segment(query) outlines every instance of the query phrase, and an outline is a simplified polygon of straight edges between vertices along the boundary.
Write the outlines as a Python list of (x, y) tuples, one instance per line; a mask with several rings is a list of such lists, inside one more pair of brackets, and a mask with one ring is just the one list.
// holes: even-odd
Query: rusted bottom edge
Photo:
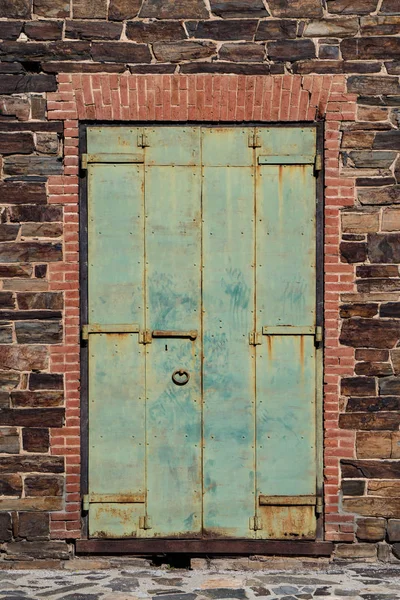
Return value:
[(257, 555), (296, 556), (330, 556), (333, 550), (333, 543), (322, 541), (311, 542), (295, 541), (235, 540), (228, 540), (212, 539), (204, 540), (176, 539), (172, 540), (164, 539), (134, 539), (106, 540), (93, 539), (89, 540), (76, 540), (76, 554), (134, 554), (141, 555), (170, 554), (211, 555)]

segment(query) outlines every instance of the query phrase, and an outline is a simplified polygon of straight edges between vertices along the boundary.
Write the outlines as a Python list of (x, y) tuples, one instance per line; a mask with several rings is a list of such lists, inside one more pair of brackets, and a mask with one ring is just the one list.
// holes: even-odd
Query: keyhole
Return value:
[(165, 345), (165, 351), (168, 351), (168, 347), (169, 346)]

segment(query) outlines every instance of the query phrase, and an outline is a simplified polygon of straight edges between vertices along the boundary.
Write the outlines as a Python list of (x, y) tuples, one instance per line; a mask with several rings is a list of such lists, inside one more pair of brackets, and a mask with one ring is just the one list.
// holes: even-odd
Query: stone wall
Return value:
[[(326, 134), (326, 265), (336, 265), (326, 273), (325, 320), (326, 340), (340, 340), (341, 346), (327, 345), (325, 368), (325, 463), (326, 539), (338, 542), (338, 555), (376, 555), (378, 541), (380, 558), (390, 555), (386, 542), (400, 542), (400, 285), (399, 266), (400, 258), (400, 0), (129, 0), (0, 0), (0, 215), (0, 273), (3, 283), (0, 293), (0, 495), (0, 533), (3, 557), (65, 555), (67, 546), (62, 541), (80, 537), (79, 380), (79, 340), (77, 124), (77, 105), (96, 106), (96, 87), (81, 85), (67, 73), (94, 73), (101, 92), (111, 100), (85, 113), (87, 119), (158, 119), (154, 97), (165, 91), (171, 104), (186, 84), (163, 88), (164, 75), (176, 74), (171, 81), (186, 82), (186, 74), (227, 74), (225, 81), (237, 81), (236, 75), (257, 76), (261, 86), (273, 79), (279, 82), (270, 97), (271, 110), (246, 113), (245, 106), (249, 94), (257, 99), (259, 88), (242, 88), (243, 108), (233, 119), (277, 121), (295, 86), (309, 101), (314, 89), (324, 90), (325, 75), (335, 75), (347, 85), (341, 92), (357, 102), (356, 113), (344, 110), (339, 97), (329, 116), (334, 125)], [(121, 114), (120, 74), (150, 74), (146, 90), (154, 91), (139, 108), (134, 100)], [(198, 102), (207, 104), (214, 91), (203, 86)], [(170, 109), (162, 117), (182, 121), (182, 114)], [(310, 119), (328, 117), (317, 103)], [(183, 117), (194, 120), (204, 112), (195, 107)], [(284, 120), (290, 120), (290, 103)], [(112, 73), (110, 79), (96, 74)], [(136, 98), (142, 93), (138, 82)]]

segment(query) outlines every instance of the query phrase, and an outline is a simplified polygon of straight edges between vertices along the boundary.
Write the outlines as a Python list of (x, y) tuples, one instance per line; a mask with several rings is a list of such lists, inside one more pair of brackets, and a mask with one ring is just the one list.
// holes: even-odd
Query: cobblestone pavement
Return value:
[(150, 598), (154, 600), (241, 600), (250, 599), (287, 600), (321, 598), (372, 600), (389, 600), (400, 599), (400, 566), (394, 565), (360, 564), (345, 566), (333, 564), (320, 569), (309, 569), (280, 571), (261, 569), (254, 571), (235, 571), (218, 568), (199, 570), (171, 569), (151, 567), (131, 567), (121, 568), (73, 570), (73, 565), (59, 570), (10, 570), (0, 571), (0, 599), (19, 600), (34, 600), (38, 599), (59, 600), (137, 600)]

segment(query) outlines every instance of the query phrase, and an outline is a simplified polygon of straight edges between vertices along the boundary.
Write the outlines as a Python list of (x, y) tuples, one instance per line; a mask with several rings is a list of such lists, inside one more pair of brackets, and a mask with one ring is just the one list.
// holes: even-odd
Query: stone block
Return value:
[(396, 348), (396, 349), (391, 350), (390, 355), (391, 353), (391, 359), (395, 375), (400, 375), (400, 348)]
[(378, 15), (372, 16), (362, 17), (360, 21), (360, 32), (362, 36), (374, 36), (397, 35), (400, 29), (400, 16), (385, 16)]
[(340, 52), (338, 46), (332, 45), (321, 44), (319, 47), (318, 57), (322, 59), (330, 59), (335, 60), (339, 59)]
[(20, 512), (18, 515), (17, 536), (20, 538), (24, 538), (29, 541), (42, 540), (48, 540), (50, 536), (50, 517), (48, 513), (46, 514), (24, 512)]
[(70, 11), (70, 0), (33, 0), (33, 10), (36, 15), (48, 18), (60, 18), (69, 17)]
[[(341, 147), (344, 149), (352, 148), (350, 149), (371, 149), (374, 141), (375, 136), (375, 132), (363, 131), (344, 131), (342, 138)], [(372, 153), (363, 153), (366, 155), (370, 155)]]
[(230, 19), (231, 18), (240, 17), (245, 18), (254, 16), (257, 17), (267, 17), (269, 14), (261, 0), (211, 0), (210, 3), (212, 13), (217, 16)]
[(376, 134), (373, 146), (374, 149), (400, 150), (400, 131), (393, 130), (391, 131), (378, 131)]
[(376, 362), (361, 362), (356, 364), (355, 371), (357, 375), (373, 376), (380, 377), (389, 376), (393, 374), (392, 367), (390, 363)]
[(366, 278), (385, 278), (392, 277), (397, 278), (399, 275), (399, 267), (396, 265), (358, 265), (356, 268), (356, 273), (357, 277)]
[(9, 390), (14, 389), (19, 386), (20, 380), (20, 374), (12, 371), (0, 371), (0, 391), (11, 391)]
[(348, 413), (339, 415), (339, 426), (341, 429), (373, 431), (374, 430), (398, 430), (400, 423), (400, 415), (396, 412), (370, 413), (364, 412), (366, 413), (357, 412), (359, 413)]
[(21, 321), (15, 323), (15, 330), (18, 344), (54, 344), (61, 343), (63, 338), (63, 329), (61, 321)]
[(378, 304), (354, 303), (349, 304), (345, 304), (340, 307), (340, 316), (345, 319), (353, 317), (358, 317), (371, 318), (378, 314)]
[(275, 19), (271, 21), (260, 21), (257, 30), (255, 38), (256, 41), (271, 40), (279, 40), (292, 39), (296, 38), (298, 23), (295, 19), (283, 19), (281, 20)]
[[(90, 43), (86, 41), (56, 41), (54, 42), (29, 42), (25, 43), (17, 42), (4, 42), (0, 44), (0, 58), (9, 61), (32, 61), (36, 62), (54, 60), (64, 61), (73, 60), (86, 60), (90, 58)], [(49, 77), (42, 75), (29, 75), (26, 79), (32, 79), (33, 83), (39, 78)], [(53, 91), (55, 90), (31, 89), (27, 91)]]
[(34, 408), (38, 407), (47, 408), (63, 406), (64, 402), (64, 396), (63, 391), (56, 391), (52, 390), (44, 391), (28, 391), (25, 390), (21, 391), (15, 391), (11, 392), (11, 405), (15, 408)]
[(262, 62), (265, 57), (265, 47), (266, 46), (254, 43), (228, 43), (222, 45), (218, 53), (221, 60), (237, 62)]
[(65, 34), (66, 38), (77, 39), (95, 40), (99, 39), (118, 40), (121, 36), (123, 26), (119, 23), (103, 21), (88, 21), (70, 20), (66, 22)]
[(268, 4), (273, 17), (306, 18), (318, 18), (322, 16), (322, 5), (320, 0), (269, 0)]
[(400, 376), (391, 376), (389, 377), (384, 377), (379, 380), (379, 391), (380, 395), (384, 396), (388, 396), (398, 394), (400, 394)]
[(359, 348), (361, 349), (356, 349), (355, 354), (355, 359), (358, 361), (375, 361), (384, 362), (389, 360), (389, 350), (377, 349), (374, 348), (370, 349)]
[(61, 236), (63, 232), (63, 225), (60, 223), (26, 223), (22, 224), (21, 231), (21, 241), (25, 241), (25, 238), (57, 238)]
[(368, 234), (368, 256), (371, 263), (400, 263), (400, 234), (398, 233), (393, 234), (390, 233), (386, 234)]
[(30, 40), (40, 41), (55, 40), (60, 40), (62, 37), (63, 21), (32, 21), (25, 23), (24, 32)]
[(110, 0), (108, 12), (108, 16), (109, 20), (116, 21), (122, 21), (135, 18), (137, 16), (142, 4), (142, 0)]
[(357, 111), (357, 117), (359, 121), (375, 122), (386, 121), (388, 118), (388, 107), (378, 107), (362, 106), (358, 106)]
[(376, 542), (381, 541), (385, 539), (386, 531), (386, 523), (385, 519), (381, 518), (364, 518), (357, 520), (356, 536), (358, 540), (369, 542)]
[(29, 475), (25, 477), (24, 483), (25, 497), (58, 496), (62, 496), (64, 489), (64, 478), (61, 476), (39, 475)]
[(114, 62), (133, 63), (137, 62), (142, 63), (150, 63), (152, 57), (146, 44), (136, 44), (125, 42), (94, 42), (92, 45), (91, 55), (95, 61), (106, 62)]
[(368, 14), (376, 10), (377, 4), (377, 0), (327, 0), (327, 8), (330, 13), (339, 14), (352, 14), (361, 15)]
[[(4, 345), (0, 345), (0, 363), (3, 370), (9, 369), (19, 371), (44, 370), (48, 369), (48, 349), (42, 346), (36, 346), (30, 345), (26, 346), (18, 345), (14, 346)], [(6, 374), (6, 381), (11, 383), (14, 388), (14, 382), (19, 381), (19, 374)], [(0, 375), (0, 383), (2, 379), (2, 375)]]
[(400, 337), (400, 322), (369, 319), (348, 319), (343, 322), (340, 338), (340, 342), (347, 346), (373, 348), (385, 348), (390, 349), (395, 347)]
[(33, 512), (56, 511), (64, 510), (64, 503), (62, 498), (58, 497), (49, 497), (27, 498), (0, 498), (0, 511), (26, 511)]
[(394, 542), (400, 542), (400, 519), (389, 519), (388, 521), (388, 525), (387, 529), (388, 537), (389, 542), (393, 543)]
[(59, 456), (48, 456), (36, 455), (34, 456), (24, 455), (6, 457), (0, 456), (0, 473), (33, 473), (64, 473), (64, 458)]
[(45, 261), (52, 262), (62, 260), (62, 245), (59, 243), (41, 242), (11, 242), (2, 244), (2, 254), (0, 257), (0, 262), (29, 262)]
[(356, 186), (361, 187), (368, 187), (387, 186), (396, 184), (396, 180), (393, 176), (375, 177), (365, 177), (356, 177)]
[[(0, 133), (0, 153), (4, 155), (9, 154), (29, 154), (33, 152), (35, 148), (33, 139), (33, 135), (30, 133)], [(1, 88), (1, 77), (0, 79), (0, 90)]]
[(383, 431), (381, 432), (365, 431), (361, 431), (356, 433), (356, 450), (357, 458), (361, 459), (363, 458), (367, 459), (380, 458), (391, 458), (392, 450), (392, 433)]
[(342, 229), (343, 233), (371, 233), (379, 231), (379, 213), (377, 212), (373, 213), (361, 212), (354, 213), (346, 212), (341, 213)]
[(349, 93), (356, 93), (366, 95), (395, 94), (400, 93), (400, 87), (398, 77), (390, 76), (359, 76), (357, 75), (348, 77), (347, 86)]
[(367, 247), (366, 243), (362, 242), (341, 242), (340, 247), (340, 253), (342, 262), (351, 263), (355, 263), (364, 262), (367, 257)]
[(18, 454), (20, 450), (19, 434), (17, 429), (13, 427), (0, 427), (0, 453)]
[[(185, 23), (188, 31), (189, 37), (217, 40), (253, 40), (257, 27), (258, 21), (254, 20), (247, 20), (234, 19), (230, 20), (194, 21)], [(168, 41), (167, 37), (161, 38), (156, 29), (154, 41)], [(127, 25), (127, 34), (129, 38), (128, 30), (134, 23)], [(174, 31), (175, 37), (169, 39), (182, 39), (177, 37)], [(171, 25), (176, 23), (170, 22)], [(151, 39), (146, 40), (151, 42)]]
[(40, 206), (33, 204), (27, 204), (25, 205), (14, 206), (8, 209), (11, 222), (62, 222), (63, 218), (63, 211), (62, 207), (54, 205)]
[[(181, 0), (177, 3), (176, 0), (144, 0), (139, 16), (143, 18), (170, 19), (201, 19), (210, 17), (205, 5), (204, 0)], [(262, 4), (261, 0), (244, 0), (239, 4)], [(265, 8), (263, 16), (267, 16)], [(229, 3), (223, 2), (224, 6)]]
[(358, 30), (358, 18), (354, 17), (346, 17), (342, 18), (337, 18), (312, 20), (305, 24), (303, 35), (305, 37), (315, 37), (319, 38), (326, 37), (350, 37), (357, 34)]
[[(40, 309), (41, 310), (63, 310), (63, 296), (62, 292), (22, 292), (16, 294), (19, 309), (24, 310)], [(47, 374), (42, 374), (46, 377), (52, 377)]]
[(59, 149), (59, 137), (57, 133), (43, 132), (37, 132), (36, 135), (36, 150), (41, 153), (50, 154), (57, 154)]
[(62, 315), (61, 311), (39, 310), (24, 311), (14, 310), (0, 310), (0, 322), (5, 320), (22, 321), (34, 319), (46, 320), (50, 320), (61, 319)]
[(0, 513), (0, 542), (7, 542), (11, 541), (12, 537), (12, 522), (10, 513)]
[(365, 489), (365, 480), (347, 480), (343, 479), (341, 483), (341, 490), (344, 496), (360, 496), (364, 495)]
[(376, 391), (375, 386), (375, 379), (372, 377), (346, 377), (341, 379), (341, 394), (347, 396), (375, 396)]
[(182, 60), (195, 60), (210, 57), (216, 54), (216, 45), (211, 42), (185, 41), (183, 42), (157, 42), (153, 44), (153, 51), (157, 60), (163, 62), (179, 62)]
[(356, 168), (387, 169), (392, 165), (397, 156), (396, 152), (384, 151), (352, 151), (347, 154), (348, 157)]
[(1, 111), (2, 115), (11, 117), (15, 117), (19, 120), (24, 121), (28, 120), (30, 116), (30, 103), (28, 98), (23, 96), (19, 97), (4, 96), (0, 95), (0, 101)]
[(2, 474), (0, 478), (0, 495), (5, 496), (16, 496), (18, 497), (22, 495), (22, 477), (18, 474)]
[(391, 58), (398, 59), (400, 47), (400, 38), (394, 37), (376, 36), (378, 37), (358, 38), (351, 38), (345, 39), (341, 42), (340, 46), (343, 58), (347, 60), (366, 59), (381, 59), (388, 60)]
[[(0, 23), (0, 39), (5, 40), (16, 40), (19, 36), (22, 30), (23, 22), (13, 21), (4, 21)], [(19, 72), (23, 70), (16, 67), (16, 70), (10, 72)], [(1, 12), (1, 6), (0, 9)]]
[(268, 57), (272, 60), (279, 61), (298, 61), (306, 59), (315, 58), (316, 56), (316, 51), (315, 46), (312, 40), (279, 40), (268, 43), (267, 50)]
[(335, 546), (334, 555), (335, 559), (377, 559), (377, 548), (375, 544), (367, 543), (358, 543), (346, 544), (340, 543)]
[(185, 63), (180, 66), (180, 73), (223, 73), (225, 74), (230, 73), (241, 75), (267, 75), (272, 74), (270, 65), (263, 63), (244, 63), (222, 62), (217, 62), (191, 62)]
[(400, 208), (398, 209), (387, 208), (383, 210), (382, 217), (382, 225), (381, 227), (382, 231), (386, 231), (393, 232), (400, 230)]
[(27, 452), (41, 452), (45, 453), (48, 452), (50, 443), (49, 429), (45, 428), (23, 428), (22, 433), (23, 449)]
[(63, 173), (63, 166), (61, 158), (55, 157), (29, 156), (21, 156), (9, 156), (4, 159), (4, 173), (8, 175), (20, 175), (24, 176), (31, 175), (40, 175), (44, 176), (51, 175), (59, 175)]
[(0, 18), (16, 19), (20, 18), (25, 19), (31, 19), (32, 4), (32, 0), (2, 0), (0, 3)]
[(105, 19), (107, 16), (107, 0), (72, 0), (72, 4), (73, 16), (74, 19)]
[(64, 560), (68, 560), (70, 556), (67, 544), (66, 542), (57, 541), (45, 542), (36, 542), (22, 541), (20, 542), (13, 542), (8, 544), (6, 550), (7, 555), (11, 555), (21, 559), (24, 557), (30, 557), (38, 559), (56, 558)]
[(34, 272), (35, 277), (38, 278), (45, 278), (47, 274), (47, 265), (45, 264), (41, 265), (35, 265)]
[(1, 309), (8, 308), (15, 308), (15, 301), (14, 296), (12, 292), (0, 292), (0, 307)]
[(40, 204), (45, 204), (47, 200), (45, 184), (40, 182), (3, 181), (4, 182), (0, 182), (0, 195), (4, 204), (21, 204), (25, 203)]
[(16, 224), (0, 224), (0, 242), (9, 241), (13, 241), (16, 239), (20, 229), (20, 226)]
[[(5, 425), (23, 427), (62, 427), (64, 423), (64, 418), (65, 412), (64, 408), (38, 408), (12, 409), (2, 408), (0, 411), (0, 425)], [(34, 472), (38, 469), (30, 469)]]
[(44, 373), (29, 373), (29, 388), (32, 390), (63, 390), (64, 386), (64, 379), (62, 374)]
[[(375, 413), (373, 412), (400, 411), (400, 396), (388, 396), (383, 397), (379, 396), (375, 397), (352, 397), (347, 400), (346, 412), (368, 412)], [(12, 392), (13, 395), (19, 392)]]
[(384, 14), (388, 14), (399, 15), (400, 13), (400, 9), (397, 0), (383, 0), (380, 10), (380, 12)]
[(376, 279), (371, 278), (367, 279), (357, 280), (357, 288), (360, 293), (390, 292), (400, 291), (400, 279), (390, 278), (386, 278)]
[(343, 501), (343, 509), (344, 511), (357, 514), (361, 516), (372, 516), (388, 518), (400, 518), (400, 503), (398, 498), (383, 498), (368, 496), (361, 497), (345, 498)]
[(11, 323), (6, 323), (8, 324), (0, 324), (0, 343), (3, 344), (11, 344), (13, 341), (13, 332)]
[(367, 190), (358, 190), (358, 199), (362, 205), (381, 205), (400, 204), (400, 185), (395, 186), (380, 188), (370, 188)]
[(51, 92), (56, 91), (57, 87), (56, 79), (53, 75), (37, 74), (39, 75), (26, 74), (9, 75), (0, 75), (0, 93), (7, 94), (29, 92)]
[[(398, 479), (400, 471), (400, 460), (369, 460), (341, 459), (341, 465), (342, 477), (347, 478), (385, 479)], [(400, 513), (400, 505), (398, 509)]]
[(380, 316), (384, 317), (399, 318), (400, 318), (400, 302), (390, 302), (386, 303), (383, 303), (380, 307)]
[[(153, 43), (159, 41), (174, 41), (188, 38), (181, 22), (173, 21), (158, 22), (158, 21), (148, 23), (141, 21), (128, 22), (126, 28), (126, 34), (127, 38), (139, 43)], [(229, 25), (229, 23), (218, 21), (209, 23), (221, 23), (221, 25)], [(201, 37), (213, 37), (210, 35), (198, 36)], [(198, 24), (200, 27), (201, 23)]]

